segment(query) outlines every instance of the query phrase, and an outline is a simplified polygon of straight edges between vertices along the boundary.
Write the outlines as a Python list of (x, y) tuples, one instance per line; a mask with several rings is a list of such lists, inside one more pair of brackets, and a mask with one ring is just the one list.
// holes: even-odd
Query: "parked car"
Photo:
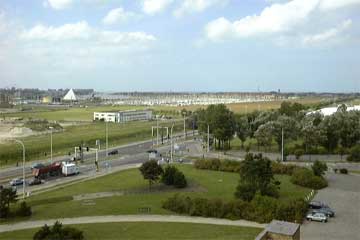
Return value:
[(115, 155), (119, 153), (118, 150), (114, 150), (108, 153), (109, 157), (111, 155)]
[(306, 219), (310, 221), (315, 221), (324, 222), (324, 223), (328, 221), (328, 217), (323, 213), (317, 212), (318, 213), (311, 212), (307, 214)]
[(32, 179), (29, 183), (30, 186), (42, 184), (43, 182), (42, 183), (41, 179), (37, 178), (33, 178), (35, 179)]
[(312, 212), (315, 213), (322, 213), (326, 215), (328, 217), (334, 217), (335, 215), (335, 213), (331, 208), (325, 207), (318, 209), (312, 209)]
[(12, 186), (16, 186), (24, 184), (23, 183), (23, 179), (21, 178), (14, 178), (16, 179), (12, 179), (10, 182), (11, 187)]
[(318, 201), (313, 201), (309, 202), (309, 208), (312, 209), (317, 209), (326, 208), (324, 207), (329, 208), (329, 206), (322, 202)]

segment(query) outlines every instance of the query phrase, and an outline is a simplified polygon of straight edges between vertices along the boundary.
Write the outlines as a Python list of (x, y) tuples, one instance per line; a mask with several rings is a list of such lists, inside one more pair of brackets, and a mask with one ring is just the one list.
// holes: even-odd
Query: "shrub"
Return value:
[(178, 171), (175, 171), (174, 178), (174, 179), (173, 183), (176, 188), (185, 188), (187, 186), (187, 182), (185, 176), (182, 172)]
[(237, 161), (228, 160), (210, 159), (199, 159), (194, 162), (194, 164), (195, 168), (200, 169), (204, 169), (217, 171), (234, 172), (239, 172), (241, 167), (241, 162)]
[(291, 164), (284, 164), (276, 162), (272, 162), (271, 165), (273, 174), (281, 174), (292, 175), (295, 169), (298, 169), (299, 167), (295, 165)]
[(304, 150), (302, 149), (295, 149), (294, 152), (294, 154), (297, 160), (299, 160), (302, 155), (304, 154)]
[(345, 168), (341, 168), (340, 171), (341, 174), (348, 174), (348, 170)]
[(296, 170), (295, 170), (291, 178), (291, 182), (294, 184), (299, 185), (305, 187), (316, 189), (321, 189), (327, 187), (327, 182), (323, 177), (319, 176), (315, 176), (311, 170), (304, 168), (300, 168)]
[(327, 167), (326, 163), (321, 162), (317, 160), (316, 160), (312, 166), (312, 168), (314, 175), (319, 176), (320, 176), (324, 175), (325, 171), (327, 171), (328, 168)]
[(26, 216), (31, 216), (32, 212), (31, 207), (26, 204), (26, 202), (22, 202), (21, 201), (20, 206), (16, 213), (17, 216), (28, 217)]
[(46, 225), (45, 225), (39, 230), (34, 234), (33, 239), (36, 240), (46, 240), (50, 239), (63, 240), (80, 240), (84, 239), (83, 232), (75, 228), (69, 227), (63, 227), (61, 223), (57, 221), (52, 228), (51, 228)]
[(246, 183), (242, 183), (240, 182), (236, 189), (235, 194), (236, 197), (244, 201), (246, 201), (250, 202), (253, 198), (254, 197), (257, 190), (255, 186), (251, 184)]
[(360, 162), (360, 146), (359, 144), (357, 145), (352, 148), (351, 148), (349, 156), (347, 158), (348, 161), (353, 162)]
[(177, 171), (178, 171), (176, 167), (172, 166), (170, 166), (170, 165), (166, 167), (162, 176), (161, 181), (166, 185), (173, 185), (174, 183), (174, 176)]
[(271, 197), (275, 198), (279, 198), (279, 193), (278, 189), (279, 189), (280, 182), (278, 181), (277, 181), (279, 184), (269, 184), (267, 188), (263, 189), (261, 193), (262, 195)]

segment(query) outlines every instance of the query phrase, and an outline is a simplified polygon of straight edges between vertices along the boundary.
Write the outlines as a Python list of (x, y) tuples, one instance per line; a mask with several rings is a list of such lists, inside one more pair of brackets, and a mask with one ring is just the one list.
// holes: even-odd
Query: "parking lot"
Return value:
[(360, 239), (360, 175), (344, 175), (331, 173), (327, 175), (329, 183), (329, 187), (319, 191), (314, 200), (326, 202), (336, 213), (335, 218), (330, 218), (328, 223), (313, 222), (305, 221), (301, 230), (301, 238), (307, 240), (355, 240)]

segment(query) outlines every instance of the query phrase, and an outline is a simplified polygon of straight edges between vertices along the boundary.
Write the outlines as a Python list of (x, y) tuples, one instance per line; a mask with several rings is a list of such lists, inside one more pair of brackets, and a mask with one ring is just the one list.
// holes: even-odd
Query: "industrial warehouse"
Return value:
[(94, 112), (94, 121), (101, 121), (119, 123), (123, 123), (133, 121), (138, 121), (151, 120), (152, 118), (152, 111), (150, 110), (128, 110), (126, 111), (106, 112)]

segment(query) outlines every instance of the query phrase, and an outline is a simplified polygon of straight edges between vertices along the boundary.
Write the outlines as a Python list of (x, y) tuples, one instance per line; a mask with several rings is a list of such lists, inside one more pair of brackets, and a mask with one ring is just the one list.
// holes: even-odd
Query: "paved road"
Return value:
[[(148, 141), (144, 141), (125, 145), (111, 148), (109, 148), (109, 152), (113, 150), (118, 150), (118, 154), (115, 156), (108, 156), (111, 157), (115, 157), (115, 159), (111, 160), (112, 164), (115, 166), (132, 163), (141, 163), (148, 157), (146, 151), (152, 149), (152, 141), (146, 140)], [(22, 166), (17, 167), (12, 167), (0, 169), (0, 184), (4, 184), (8, 183), (10, 178), (22, 177)], [(95, 153), (89, 154), (85, 153), (84, 158), (84, 164), (80, 166), (80, 171), (88, 171), (89, 169), (93, 169)], [(25, 171), (27, 176), (31, 176), (31, 165), (35, 162), (30, 162), (25, 165)], [(54, 159), (55, 162), (69, 161), (71, 157), (67, 156), (62, 156)], [(106, 155), (106, 150), (101, 150), (103, 151), (99, 151), (99, 160), (103, 159)], [(180, 141), (182, 134), (178, 134), (174, 136)], [(187, 133), (187, 136), (192, 136), (192, 131)], [(140, 158), (140, 160), (134, 162), (134, 160)], [(169, 150), (167, 149), (161, 151), (164, 152)], [(37, 161), (40, 162), (48, 162), (46, 161)], [(159, 148), (162, 149), (162, 147)]]
[(360, 239), (359, 229), (360, 225), (360, 175), (344, 175), (331, 173), (327, 175), (329, 182), (329, 187), (319, 191), (315, 198), (317, 200), (326, 202), (329, 206), (335, 210), (336, 216), (330, 219), (328, 223), (306, 222), (302, 225), (301, 230), (302, 239), (311, 240), (356, 240)]
[(267, 225), (243, 220), (239, 220), (233, 221), (225, 219), (205, 218), (200, 217), (180, 216), (168, 215), (170, 216), (162, 215), (117, 215), (115, 216), (97, 216), (85, 217), (71, 218), (55, 219), (32, 221), (28, 221), (5, 225), (0, 225), (0, 233), (3, 232), (35, 228), (40, 227), (46, 224), (51, 226), (56, 220), (60, 221), (63, 225), (74, 224), (86, 224), (97, 223), (120, 222), (167, 222), (188, 223), (207, 224), (222, 225), (235, 226), (252, 227), (259, 228), (263, 228)]

